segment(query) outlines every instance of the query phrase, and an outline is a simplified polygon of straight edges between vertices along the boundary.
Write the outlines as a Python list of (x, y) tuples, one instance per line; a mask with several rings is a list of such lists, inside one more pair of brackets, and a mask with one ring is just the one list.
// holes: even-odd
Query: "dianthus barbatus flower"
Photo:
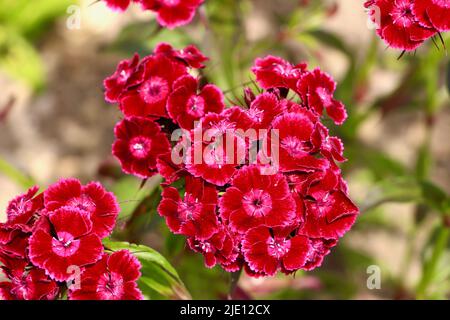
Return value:
[(28, 190), (25, 194), (21, 194), (10, 201), (6, 209), (7, 221), (5, 225), (6, 226), (13, 229), (19, 229), (25, 232), (31, 232), (34, 223), (40, 213), (44, 208), (43, 198), (43, 194), (37, 194), (40, 187), (34, 186)]
[(112, 231), (115, 225), (117, 216), (119, 212), (119, 207), (116, 198), (111, 192), (107, 192), (103, 186), (97, 182), (91, 182), (84, 186), (76, 179), (71, 178), (69, 179), (63, 179), (52, 185), (45, 191), (44, 195), (46, 210), (53, 211), (62, 207), (68, 206), (76, 208), (86, 212), (92, 223), (92, 232), (96, 234), (101, 238), (108, 236)]
[(113, 145), (113, 153), (121, 163), (123, 171), (141, 178), (147, 178), (155, 174), (156, 170), (156, 161), (159, 156), (170, 152), (170, 144), (165, 134), (161, 130), (160, 126), (155, 122), (146, 118), (136, 117), (131, 117), (123, 120), (116, 125), (115, 130), (116, 140)]
[(16, 259), (0, 255), (0, 262), (2, 266), (0, 268), (0, 300), (54, 300), (59, 291), (59, 288), (56, 282), (49, 279), (43, 270), (30, 265), (28, 261), (23, 259)]
[(450, 31), (450, 2), (446, 0), (415, 0), (413, 4), (413, 12), (415, 16), (418, 20), (421, 25), (428, 28), (434, 28), (440, 32)]
[(205, 183), (202, 179), (190, 177), (186, 177), (185, 183), (186, 189), (183, 199), (181, 198), (177, 189), (173, 187), (168, 187), (163, 190), (162, 195), (162, 199), (158, 207), (158, 211), (161, 216), (165, 217), (169, 229), (176, 234), (180, 234), (202, 240), (210, 238), (213, 234), (217, 232), (219, 227), (216, 214), (217, 196), (217, 192), (215, 186)]
[(157, 20), (161, 26), (166, 27), (170, 29), (181, 26), (185, 25), (191, 22), (195, 15), (197, 9), (205, 0), (135, 0), (140, 3), (143, 9), (153, 11), (157, 13)]
[(139, 1), (137, 0), (102, 0), (105, 1), (107, 6), (113, 10), (120, 11), (125, 11), (129, 6), (132, 1), (135, 2)]
[(136, 283), (141, 274), (140, 272), (141, 266), (140, 262), (128, 250), (120, 250), (109, 255), (103, 254), (102, 259), (93, 265), (86, 267), (81, 276), (81, 282), (79, 288), (69, 291), (69, 300), (142, 300), (143, 296)]
[(242, 251), (249, 267), (252, 271), (266, 275), (273, 275), (280, 269), (287, 273), (295, 271), (301, 268), (307, 260), (309, 249), (309, 242), (308, 238), (302, 235), (297, 235), (291, 236), (292, 228), (275, 228), (271, 229), (265, 226), (261, 226), (249, 230), (245, 235), (242, 244)]
[(167, 56), (171, 58), (177, 59), (185, 63), (189, 67), (196, 69), (204, 68), (205, 66), (203, 63), (210, 59), (204, 55), (195, 45), (187, 45), (184, 49), (178, 50), (174, 49), (170, 44), (166, 43), (160, 43), (155, 47), (154, 52), (156, 54), (162, 54)]
[(253, 227), (264, 225), (271, 227), (276, 226), (286, 226), (293, 222), (296, 215), (296, 204), (290, 192), (286, 178), (282, 174), (268, 175), (262, 175), (259, 167), (254, 165), (241, 168), (233, 178), (230, 186), (220, 200), (220, 215), (223, 221), (227, 222), (231, 230), (240, 233), (244, 233)]
[(252, 124), (252, 128), (257, 129), (269, 129), (275, 117), (284, 112), (286, 108), (285, 104), (280, 102), (278, 98), (275, 94), (266, 92), (259, 95), (252, 101), (249, 108), (246, 112), (253, 122)]
[(371, 18), (377, 25), (377, 34), (393, 48), (409, 51), (415, 49), (421, 45), (423, 41), (431, 37), (436, 33), (436, 29), (424, 26), (420, 22), (418, 18), (414, 13), (414, 0), (370, 0), (365, 3), (365, 7), (369, 9), (369, 14)]
[(84, 211), (73, 207), (63, 207), (40, 218), (36, 225), (36, 229), (30, 237), (29, 242), (29, 256), (32, 263), (36, 266), (45, 270), (46, 274), (56, 281), (66, 281), (71, 279), (72, 275), (70, 267), (77, 267), (81, 268), (85, 266), (96, 262), (101, 258), (103, 251), (103, 247), (100, 239), (96, 234), (92, 233), (92, 223)]
[(197, 121), (209, 112), (218, 113), (222, 112), (224, 105), (224, 98), (220, 89), (214, 85), (209, 84), (200, 89), (198, 88), (199, 84), (197, 79), (189, 75), (177, 79), (173, 86), (173, 91), (170, 96), (167, 103), (167, 110), (169, 115), (181, 128), (188, 129), (192, 129), (194, 126), (194, 122)]

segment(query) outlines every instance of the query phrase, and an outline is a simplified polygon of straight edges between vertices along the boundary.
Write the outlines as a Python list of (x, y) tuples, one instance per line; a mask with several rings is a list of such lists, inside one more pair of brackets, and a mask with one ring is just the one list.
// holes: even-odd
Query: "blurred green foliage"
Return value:
[(38, 50), (35, 46), (40, 37), (46, 32), (51, 31), (50, 25), (59, 17), (65, 13), (69, 5), (75, 2), (72, 0), (41, 0), (37, 1), (23, 0), (0, 0), (0, 68), (8, 73), (15, 78), (25, 82), (35, 90), (41, 90), (45, 83), (45, 71)]

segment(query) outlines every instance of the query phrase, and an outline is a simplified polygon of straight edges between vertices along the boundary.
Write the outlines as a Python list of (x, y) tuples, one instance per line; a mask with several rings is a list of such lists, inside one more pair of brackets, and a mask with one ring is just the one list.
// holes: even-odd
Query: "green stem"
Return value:
[(242, 268), (239, 269), (239, 270), (230, 274), (230, 287), (228, 296), (228, 300), (232, 300), (234, 296), (238, 283), (239, 280), (242, 273)]
[(449, 237), (450, 233), (450, 229), (445, 227), (446, 226), (441, 226), (434, 246), (432, 254), (429, 260), (425, 262), (423, 269), (422, 277), (417, 287), (416, 292), (417, 299), (425, 299), (426, 297), (427, 290), (435, 274), (440, 259), (445, 251)]

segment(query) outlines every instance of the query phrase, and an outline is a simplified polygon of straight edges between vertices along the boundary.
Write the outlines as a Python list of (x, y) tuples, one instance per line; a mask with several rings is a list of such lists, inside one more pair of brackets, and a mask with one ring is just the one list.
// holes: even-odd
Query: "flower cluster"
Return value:
[(300, 269), (310, 270), (320, 266), (324, 258), (353, 224), (359, 211), (348, 195), (347, 186), (336, 163), (344, 161), (342, 141), (337, 137), (332, 136), (320, 120), (325, 114), (340, 126), (347, 117), (344, 105), (333, 96), (337, 85), (330, 76), (319, 69), (308, 70), (306, 63), (294, 65), (278, 57), (270, 56), (256, 60), (252, 70), (259, 86), (257, 95), (249, 88), (244, 89), (244, 103), (240, 106), (225, 106), (223, 93), (216, 87), (193, 75), (206, 59), (195, 47), (179, 51), (165, 44), (158, 46), (153, 54), (140, 60), (137, 55), (130, 60), (120, 62), (117, 71), (105, 81), (105, 100), (118, 103), (124, 117), (115, 127), (116, 140), (113, 146), (113, 154), (118, 158), (124, 171), (141, 178), (147, 178), (158, 173), (164, 177), (162, 199), (157, 210), (173, 233), (186, 236), (189, 248), (204, 255), (207, 268), (217, 265), (230, 272), (244, 268), (248, 274), (255, 277), (273, 275), (278, 271), (288, 274)]
[(377, 26), (377, 34), (391, 47), (407, 51), (414, 50), (422, 44), (427, 39), (434, 36), (440, 32), (445, 32), (450, 30), (450, 2), (441, 0), (367, 0), (365, 6), (369, 11), (370, 18)]
[(51, 300), (59, 298), (68, 288), (68, 299), (91, 299), (96, 300), (109, 299), (141, 299), (142, 295), (137, 287), (136, 282), (140, 275), (140, 264), (130, 252), (125, 250), (115, 252), (110, 255), (104, 252), (102, 238), (109, 236), (115, 225), (119, 209), (116, 199), (112, 193), (106, 191), (100, 183), (92, 182), (83, 186), (77, 179), (63, 179), (42, 193), (38, 193), (39, 187), (33, 187), (26, 193), (11, 200), (7, 208), (7, 222), (0, 225), (0, 299), (13, 300)]
[(102, 0), (105, 1), (107, 6), (116, 11), (125, 11), (132, 2), (138, 3), (142, 9), (154, 12), (156, 15), (158, 23), (162, 26), (171, 29), (190, 23), (194, 17), (197, 9), (205, 0)]

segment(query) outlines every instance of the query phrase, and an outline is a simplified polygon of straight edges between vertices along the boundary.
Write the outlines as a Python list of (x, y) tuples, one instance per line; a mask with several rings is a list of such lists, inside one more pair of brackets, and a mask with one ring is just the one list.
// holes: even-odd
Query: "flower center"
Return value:
[(410, 3), (404, 2), (394, 8), (391, 14), (392, 19), (394, 24), (405, 27), (409, 27), (414, 24), (415, 19), (413, 14), (412, 11), (412, 4)]
[(188, 220), (193, 220), (197, 217), (198, 213), (198, 208), (199, 206), (198, 199), (196, 199), (192, 196), (190, 194), (186, 194), (183, 202), (180, 203), (178, 208), (178, 212), (180, 215), (181, 220), (185, 221)]
[(315, 215), (319, 217), (323, 217), (331, 206), (330, 202), (328, 201), (329, 195), (329, 193), (327, 193), (323, 198), (315, 201), (311, 204), (311, 207), (314, 212)]
[(200, 96), (198, 96), (194, 95), (189, 98), (187, 106), (187, 113), (194, 117), (199, 118), (203, 116), (204, 114), (205, 104), (204, 99)]
[(129, 148), (131, 153), (135, 158), (142, 159), (147, 157), (150, 152), (151, 148), (151, 140), (145, 137), (139, 136), (134, 138), (130, 140)]
[(325, 88), (321, 87), (316, 88), (316, 92), (319, 97), (324, 105), (324, 106), (328, 106), (332, 104), (332, 96), (329, 91)]
[(159, 77), (152, 77), (144, 83), (143, 83), (139, 91), (141, 98), (147, 103), (151, 104), (160, 102), (165, 100), (169, 93), (169, 86), (168, 82), (164, 79)]
[(58, 232), (57, 234), (57, 238), (53, 238), (52, 241), (52, 251), (56, 254), (61, 257), (67, 257), (71, 256), (76, 253), (78, 249), (80, 244), (80, 240), (75, 239), (70, 233), (66, 232)]
[(303, 141), (296, 137), (292, 136), (288, 136), (283, 139), (281, 143), (283, 148), (292, 156), (297, 157), (295, 156), (300, 156), (302, 155), (310, 149), (310, 142), (306, 141)]
[(107, 300), (118, 300), (122, 298), (124, 291), (124, 283), (123, 278), (120, 274), (113, 272), (109, 273), (109, 272), (102, 275), (99, 280), (97, 287), (97, 291), (101, 296)]
[(168, 6), (176, 6), (180, 4), (181, 0), (162, 0), (163, 3)]
[(261, 217), (267, 215), (272, 209), (272, 200), (270, 195), (266, 191), (257, 189), (253, 189), (244, 196), (242, 201), (244, 210), (246, 211), (248, 215)]
[(263, 110), (262, 110), (255, 108), (250, 108), (247, 113), (252, 120), (258, 123), (259, 123), (262, 121), (264, 113)]
[(269, 255), (278, 259), (282, 258), (289, 250), (291, 245), (291, 241), (290, 240), (282, 239), (278, 239), (270, 238), (267, 243), (268, 247), (268, 251)]
[(95, 204), (90, 197), (84, 194), (83, 194), (79, 197), (77, 197), (72, 199), (68, 201), (67, 205), (73, 207), (77, 208), (81, 210), (86, 211), (90, 213), (94, 212), (96, 208)]

